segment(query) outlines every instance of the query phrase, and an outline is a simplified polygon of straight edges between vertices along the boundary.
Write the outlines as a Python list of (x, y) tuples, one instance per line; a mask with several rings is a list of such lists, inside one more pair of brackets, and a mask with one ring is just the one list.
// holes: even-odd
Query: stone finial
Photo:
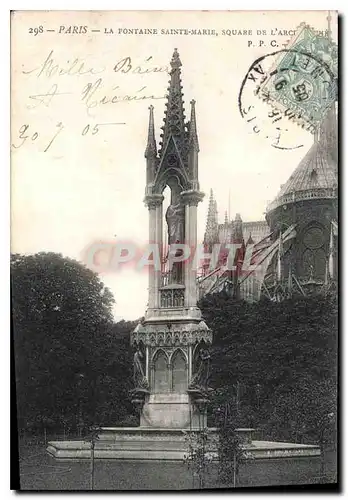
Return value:
[(148, 137), (147, 144), (145, 152), (145, 158), (148, 158), (152, 156), (155, 157), (157, 154), (157, 149), (155, 137), (154, 122), (154, 106), (150, 105), (148, 109), (149, 109), (149, 118), (148, 133)]
[(170, 64), (173, 69), (180, 68), (182, 65), (177, 48), (175, 48), (173, 54)]

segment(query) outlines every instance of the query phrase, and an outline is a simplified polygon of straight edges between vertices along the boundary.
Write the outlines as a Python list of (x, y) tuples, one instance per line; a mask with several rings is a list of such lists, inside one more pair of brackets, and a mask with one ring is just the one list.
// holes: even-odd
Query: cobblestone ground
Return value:
[[(192, 476), (186, 465), (179, 462), (135, 462), (100, 460), (95, 460), (94, 469), (94, 490), (184, 490), (198, 488), (198, 478)], [(20, 480), (21, 490), (91, 490), (91, 464), (89, 460), (81, 461), (59, 461), (51, 457), (46, 453), (44, 444), (22, 444), (19, 449), (20, 455)], [(238, 478), (238, 487), (305, 484), (336, 482), (336, 452), (330, 451), (325, 454), (324, 477), (320, 476), (320, 463), (319, 459), (272, 460), (252, 462), (242, 465)], [(211, 466), (207, 471), (205, 477), (205, 488), (218, 488), (223, 486), (218, 481), (216, 466)]]

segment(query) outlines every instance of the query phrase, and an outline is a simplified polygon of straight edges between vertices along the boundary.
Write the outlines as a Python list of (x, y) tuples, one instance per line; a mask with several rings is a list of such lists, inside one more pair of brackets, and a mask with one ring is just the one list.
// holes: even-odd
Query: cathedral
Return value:
[(243, 222), (239, 213), (234, 220), (229, 220), (226, 213), (224, 223), (219, 225), (217, 205), (211, 190), (204, 240), (205, 247), (209, 252), (214, 244), (243, 243), (240, 252), (244, 252), (248, 245), (253, 245), (253, 261), (262, 264), (259, 272), (245, 273), (238, 273), (238, 269), (233, 275), (228, 271), (224, 271), (224, 263), (220, 261), (214, 272), (209, 272), (208, 266), (203, 266), (199, 280), (201, 296), (225, 289), (235, 296), (251, 301), (259, 300), (263, 295), (272, 300), (281, 300), (295, 293), (304, 295), (314, 293), (323, 293), (335, 286), (337, 279), (338, 194), (338, 147), (336, 110), (335, 106), (327, 113), (314, 138), (313, 144), (285, 184), (281, 188), (277, 196), (266, 208), (265, 220), (253, 222)]

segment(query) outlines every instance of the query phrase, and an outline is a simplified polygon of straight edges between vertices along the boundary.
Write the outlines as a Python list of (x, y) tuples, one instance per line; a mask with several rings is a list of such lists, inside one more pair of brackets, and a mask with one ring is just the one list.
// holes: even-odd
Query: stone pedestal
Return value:
[(183, 429), (192, 428), (199, 429), (205, 427), (206, 423), (206, 414), (200, 415), (196, 408), (190, 402), (188, 394), (172, 393), (167, 394), (151, 394), (144, 406), (140, 418), (140, 424), (141, 428), (146, 428)]
[[(150, 317), (137, 326), (131, 337), (131, 343), (146, 353), (145, 371), (148, 383), (148, 393), (144, 395), (142, 408), (140, 410), (140, 428), (184, 429), (189, 428), (201, 429), (207, 426), (206, 415), (206, 406), (197, 404), (197, 391), (190, 390), (190, 383), (197, 367), (197, 357), (201, 347), (211, 344), (212, 338), (212, 333), (201, 318), (199, 309), (176, 308), (171, 310), (159, 309), (152, 309)], [(164, 311), (167, 315), (166, 319), (161, 315)]]

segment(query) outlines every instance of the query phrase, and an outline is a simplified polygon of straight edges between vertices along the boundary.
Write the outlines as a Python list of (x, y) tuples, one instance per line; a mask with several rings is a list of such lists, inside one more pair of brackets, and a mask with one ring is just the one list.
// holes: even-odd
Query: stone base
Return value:
[(321, 454), (319, 446), (291, 443), (264, 441), (253, 441), (244, 445), (245, 450), (252, 459), (284, 459), (298, 457), (320, 457)]
[(207, 424), (206, 412), (199, 413), (194, 405), (190, 404), (188, 394), (164, 393), (166, 394), (151, 394), (147, 400), (140, 414), (140, 428), (158, 428), (177, 429), (181, 430), (190, 428), (195, 429), (205, 428)]
[[(104, 427), (95, 442), (94, 457), (98, 459), (139, 460), (143, 461), (156, 460), (182, 461), (187, 453), (188, 446), (187, 435), (191, 429), (135, 428), (128, 428)], [(243, 435), (244, 447), (250, 459), (266, 459), (321, 456), (319, 446), (288, 443), (283, 443), (263, 441), (250, 441), (250, 435), (251, 429), (241, 429), (237, 431)], [(47, 452), (52, 456), (58, 459), (72, 460), (91, 459), (91, 446), (90, 442), (79, 440), (81, 441), (53, 441), (48, 443)], [(213, 458), (217, 459), (217, 455), (213, 448), (209, 449), (209, 444), (207, 450)], [(216, 435), (216, 429), (210, 429), (212, 436)]]

